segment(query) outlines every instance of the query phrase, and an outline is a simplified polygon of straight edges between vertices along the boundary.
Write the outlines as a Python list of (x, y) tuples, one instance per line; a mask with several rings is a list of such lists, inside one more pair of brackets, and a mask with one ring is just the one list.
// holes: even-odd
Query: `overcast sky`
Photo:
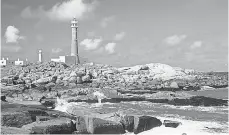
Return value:
[(70, 55), (71, 35), (70, 20), (75, 16), (79, 22), (78, 36), (79, 46), (79, 53), (81, 57), (85, 57), (91, 61), (101, 63), (109, 64), (115, 66), (130, 66), (139, 64), (154, 63), (164, 63), (175, 67), (190, 68), (198, 70), (207, 71), (211, 70), (218, 71), (227, 71), (228, 55), (228, 37), (227, 33), (228, 27), (228, 5), (227, 0), (1, 0), (1, 19), (2, 23), (1, 30), (1, 56), (13, 59), (19, 58), (23, 59), (27, 58), (32, 61), (38, 60), (38, 49), (42, 49), (45, 60), (62, 55)]

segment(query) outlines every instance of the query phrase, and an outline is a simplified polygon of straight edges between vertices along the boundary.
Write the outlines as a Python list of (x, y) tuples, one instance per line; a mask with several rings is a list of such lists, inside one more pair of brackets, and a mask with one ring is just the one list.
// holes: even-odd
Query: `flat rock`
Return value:
[(46, 121), (36, 122), (26, 125), (25, 125), (21, 128), (27, 130), (31, 131), (36, 134), (70, 134), (75, 130), (72, 122), (71, 119), (65, 118), (61, 117), (63, 118), (58, 118)]

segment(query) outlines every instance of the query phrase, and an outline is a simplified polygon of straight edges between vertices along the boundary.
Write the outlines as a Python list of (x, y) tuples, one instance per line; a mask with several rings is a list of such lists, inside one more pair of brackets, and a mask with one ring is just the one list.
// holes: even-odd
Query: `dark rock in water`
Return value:
[(5, 95), (1, 95), (1, 101), (7, 102), (6, 101), (6, 96)]
[(133, 132), (134, 126), (134, 116), (126, 116), (122, 117), (120, 122), (122, 123), (126, 131), (127, 130), (129, 132)]
[(13, 127), (9, 127), (1, 126), (1, 134), (31, 134), (31, 131), (22, 129), (20, 128)]
[(158, 119), (154, 117), (148, 116), (142, 116), (138, 117), (140, 116), (135, 116), (134, 121), (134, 133), (137, 134), (141, 132), (149, 130), (155, 127), (158, 127), (162, 125), (162, 122)]
[(201, 96), (195, 96), (190, 98), (191, 105), (196, 106), (202, 106), (200, 105), (205, 106), (221, 106), (223, 105), (228, 106), (228, 104), (227, 100), (213, 98)]
[(45, 106), (48, 107), (55, 108), (56, 100), (56, 98), (42, 98), (44, 99), (40, 99), (40, 103)]
[(185, 105), (200, 106), (228, 106), (228, 104), (227, 100), (213, 98), (201, 96), (195, 96), (185, 99), (180, 99), (176, 98), (168, 101), (169, 104), (178, 105)]
[(180, 122), (168, 120), (164, 120), (164, 123), (162, 123), (166, 126), (164, 127), (169, 127), (176, 128), (182, 123)]
[(65, 118), (55, 118), (57, 119), (52, 119), (52, 120), (36, 122), (26, 125), (23, 126), (22, 129), (33, 131), (33, 133), (38, 134), (70, 134), (75, 130), (72, 122), (71, 119)]
[(92, 134), (121, 134), (125, 133), (125, 131), (122, 124), (118, 122), (103, 120), (103, 119), (87, 117), (86, 119), (85, 117), (85, 120), (87, 124), (88, 128), (88, 132)]

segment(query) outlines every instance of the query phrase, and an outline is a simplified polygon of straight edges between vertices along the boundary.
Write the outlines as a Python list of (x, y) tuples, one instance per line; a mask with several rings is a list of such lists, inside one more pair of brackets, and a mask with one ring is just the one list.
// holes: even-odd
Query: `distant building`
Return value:
[(59, 58), (55, 59), (56, 58), (52, 59), (51, 60), (51, 61), (58, 62), (62, 62), (68, 64), (66, 65), (71, 65), (76, 64), (76, 56), (59, 56)]
[(0, 65), (2, 66), (6, 66), (7, 62), (7, 59), (6, 61), (3, 57), (0, 61)]
[(24, 62), (24, 60), (20, 60), (18, 57), (18, 60), (14, 61), (16, 60), (9, 60), (8, 58), (6, 59), (2, 58), (0, 61), (0, 66), (7, 66), (18, 65), (19, 66), (26, 65), (28, 61), (27, 58)]
[(42, 50), (39, 50), (38, 61), (41, 62), (42, 62)]
[(22, 61), (18, 59), (19, 60), (15, 61), (15, 65), (24, 65), (24, 61)]
[(9, 65), (7, 66), (11, 65), (15, 65), (15, 60), (7, 60), (6, 64), (7, 63), (6, 65)]
[[(62, 62), (67, 64), (68, 65), (75, 65), (76, 63), (76, 59), (77, 61), (76, 56), (59, 56), (59, 58), (52, 58), (51, 61), (58, 62)], [(87, 61), (87, 59), (85, 58), (80, 58), (81, 64), (88, 62)]]

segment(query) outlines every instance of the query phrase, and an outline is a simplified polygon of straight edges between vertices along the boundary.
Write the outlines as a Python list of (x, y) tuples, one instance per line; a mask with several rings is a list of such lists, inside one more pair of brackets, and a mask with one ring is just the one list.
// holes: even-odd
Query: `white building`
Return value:
[(6, 66), (7, 60), (6, 61), (3, 57), (0, 61), (0, 66)]
[(58, 62), (62, 62), (70, 65), (75, 64), (76, 64), (76, 56), (59, 56), (59, 58), (52, 58), (51, 61)]
[(39, 54), (38, 57), (39, 55), (38, 61), (41, 62), (42, 62), (42, 50), (39, 50)]
[(17, 61), (15, 61), (15, 65), (24, 65), (24, 61), (19, 60), (19, 57)]
[(24, 65), (28, 62), (27, 58), (25, 61), (21, 60), (20, 61), (19, 57), (17, 61), (13, 60), (9, 60), (8, 58), (6, 59), (2, 58), (0, 61), (0, 66), (7, 66), (12, 65), (10, 66), (17, 65)]

